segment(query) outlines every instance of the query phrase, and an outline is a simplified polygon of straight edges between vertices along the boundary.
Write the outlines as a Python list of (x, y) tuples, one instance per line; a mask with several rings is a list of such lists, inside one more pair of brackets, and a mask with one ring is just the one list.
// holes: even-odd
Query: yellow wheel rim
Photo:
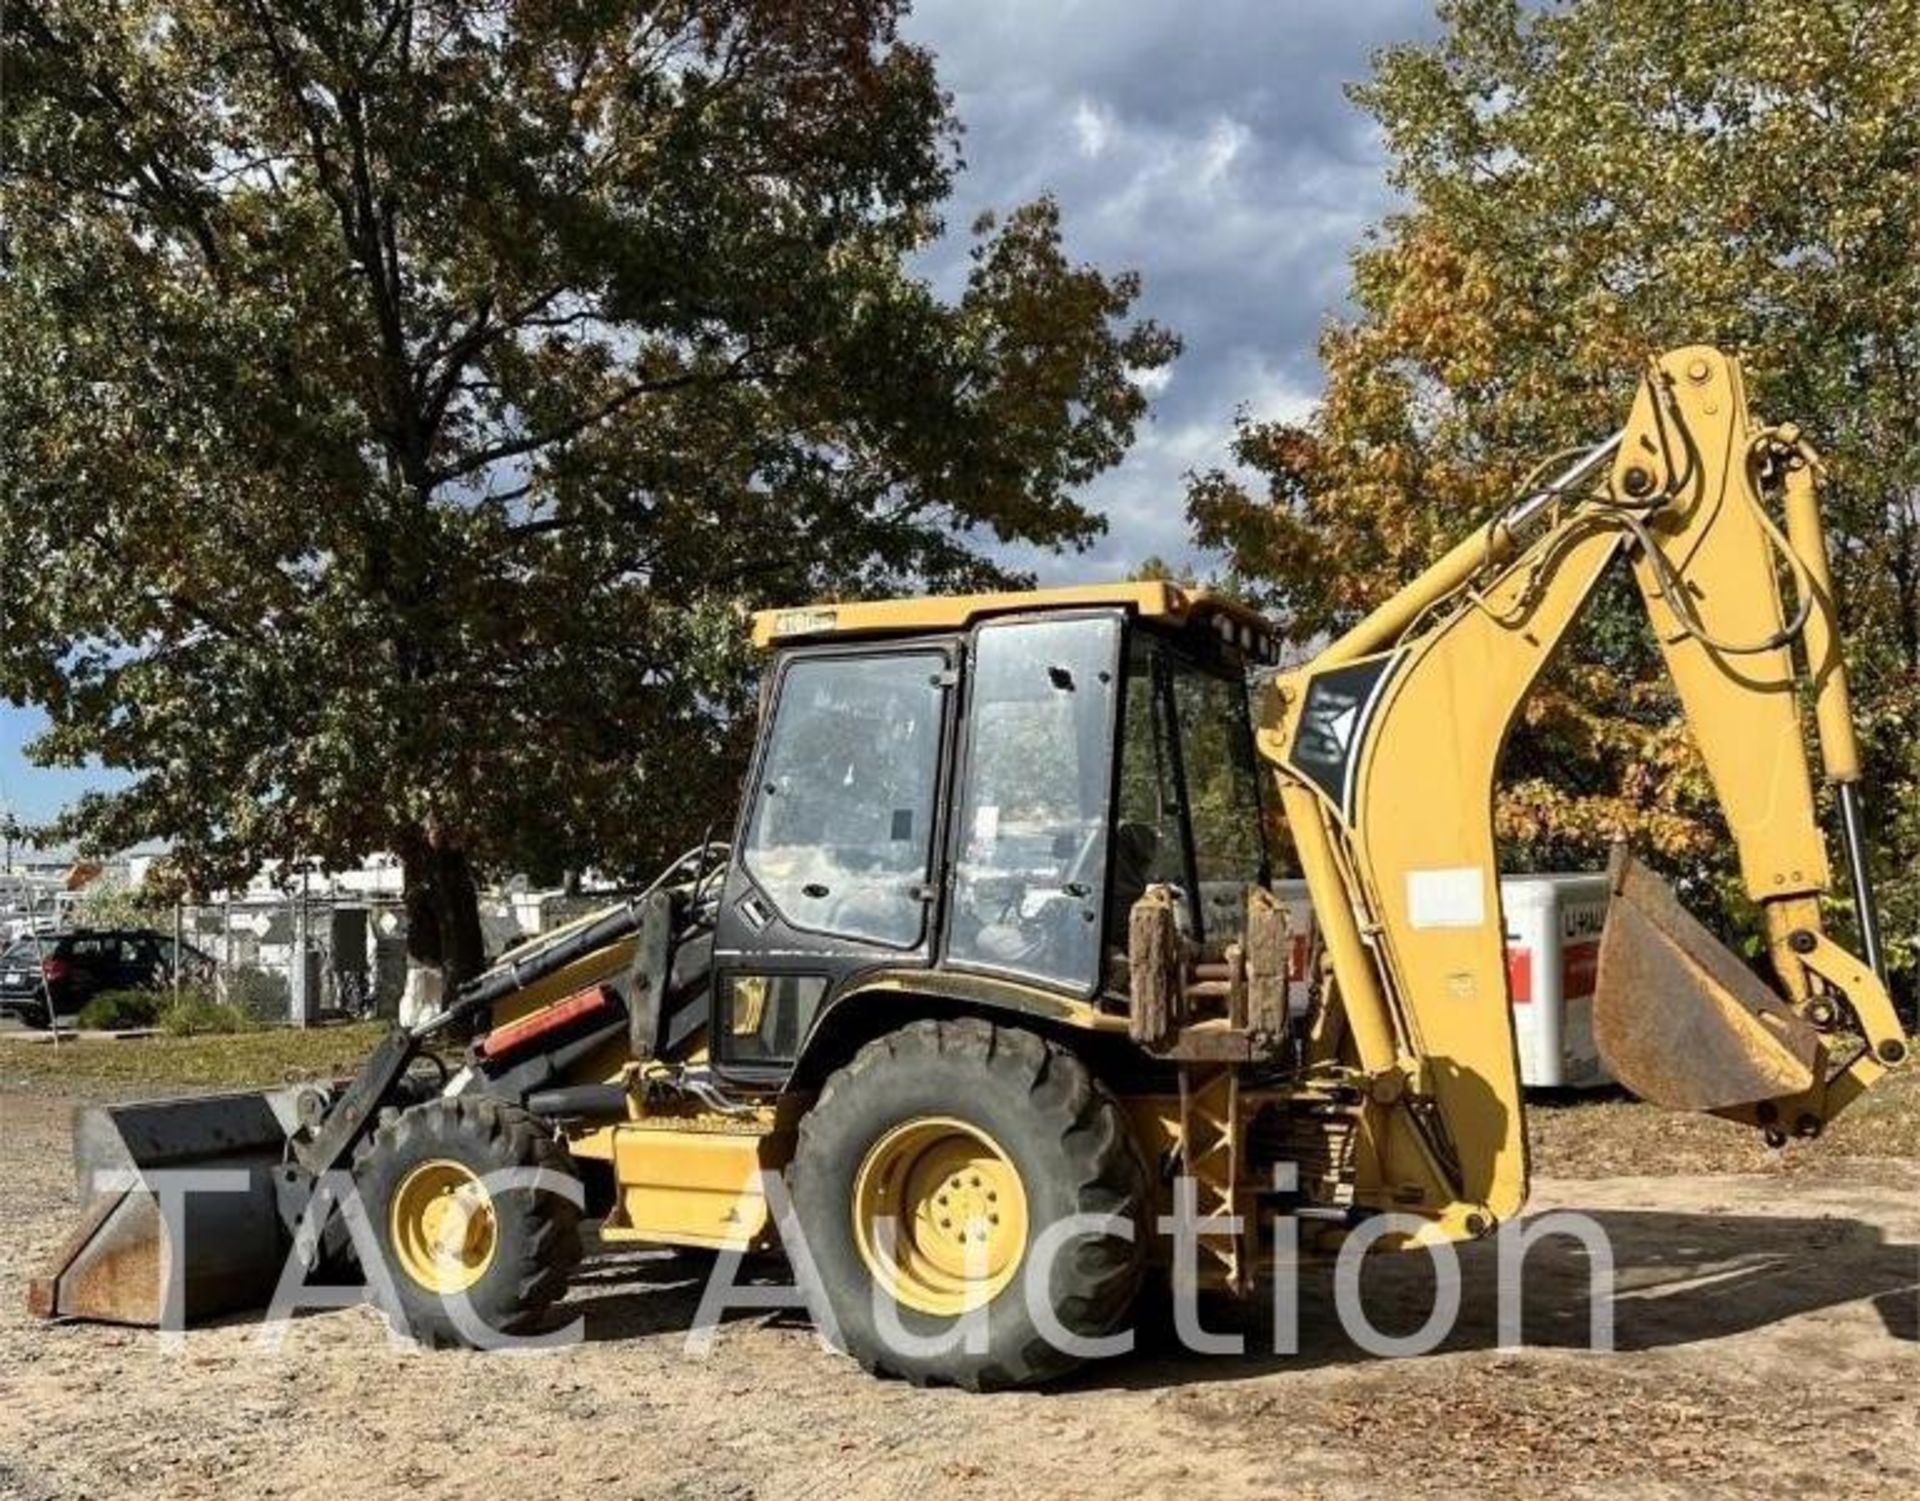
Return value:
[(491, 1264), (497, 1247), (498, 1231), (493, 1202), (476, 1174), (458, 1162), (442, 1159), (421, 1163), (406, 1174), (394, 1192), (389, 1215), (390, 1242), (402, 1270), (416, 1283), (437, 1295), (465, 1292), (482, 1278)]
[(855, 1176), (852, 1208), (855, 1243), (871, 1274), (897, 1303), (932, 1315), (953, 1316), (988, 1302), (1012, 1281), (1023, 1259), (1028, 1236), (1028, 1207), (1020, 1173), (1000, 1145), (980, 1128), (953, 1118), (926, 1116), (890, 1128), (867, 1152)]

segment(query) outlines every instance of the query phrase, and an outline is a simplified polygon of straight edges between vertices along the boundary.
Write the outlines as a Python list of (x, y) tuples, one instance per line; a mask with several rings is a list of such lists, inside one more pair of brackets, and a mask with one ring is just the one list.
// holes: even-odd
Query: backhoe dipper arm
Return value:
[[(1624, 429), (1464, 542), (1304, 667), (1273, 682), (1260, 709), (1260, 747), (1273, 768), (1325, 944), (1329, 974), (1309, 1038), (1315, 1066), (1358, 1083), (1367, 1097), (1356, 1188), (1360, 1204), (1418, 1215), (1421, 1239), (1482, 1235), (1524, 1203), (1528, 1169), (1491, 820), (1499, 750), (1530, 688), (1615, 557), (1627, 552), (1687, 719), (1737, 844), (1744, 888), (1762, 910), (1779, 997), (1705, 933), (1648, 871), (1619, 853), (1596, 1002), (1596, 1032), (1617, 1077), (1657, 1102), (1732, 1115), (1770, 1130), (1815, 1130), (1907, 1051), (1879, 976), (1823, 934), (1819, 901), (1831, 882), (1804, 745), (1793, 641), (1807, 650), (1828, 775), (1848, 788), (1858, 773), (1813, 482), (1817, 466), (1795, 428), (1760, 428), (1749, 417), (1738, 365), (1711, 348), (1683, 348), (1654, 362)], [(1832, 1055), (1845, 1012), (1868, 1044), (1844, 1063)], [(1872, 934), (1871, 901), (1857, 847), (1850, 848), (1866, 931)], [(1763, 487), (1785, 491), (1787, 532), (1766, 512)], [(1783, 563), (1795, 586), (1789, 615), (1778, 582)]]

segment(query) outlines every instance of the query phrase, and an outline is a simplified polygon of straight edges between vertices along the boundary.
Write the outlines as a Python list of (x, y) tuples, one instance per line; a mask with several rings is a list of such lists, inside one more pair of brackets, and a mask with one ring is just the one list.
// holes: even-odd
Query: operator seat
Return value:
[(1135, 821), (1123, 821), (1116, 826), (1112, 881), (1109, 892), (1107, 922), (1108, 941), (1124, 948), (1126, 944), (1129, 918), (1133, 905), (1142, 897), (1153, 880), (1160, 833), (1151, 825)]

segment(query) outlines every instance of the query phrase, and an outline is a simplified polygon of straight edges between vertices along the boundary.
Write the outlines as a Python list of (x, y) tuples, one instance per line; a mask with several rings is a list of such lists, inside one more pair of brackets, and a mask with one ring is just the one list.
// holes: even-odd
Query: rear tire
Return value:
[[(1024, 1296), (1034, 1242), (1048, 1227), (1072, 1215), (1111, 1216), (1115, 1223), (1070, 1234), (1051, 1258), (1043, 1300), (1065, 1331), (1085, 1339), (1110, 1335), (1127, 1320), (1145, 1270), (1146, 1172), (1118, 1104), (1073, 1054), (1027, 1031), (964, 1020), (915, 1022), (866, 1046), (830, 1079), (802, 1121), (790, 1178), (794, 1208), (845, 1348), (870, 1371), (979, 1390), (1036, 1384), (1074, 1369), (1084, 1357), (1055, 1347)], [(952, 1339), (937, 1352), (899, 1347), (879, 1322), (883, 1304), (916, 1342), (953, 1335), (969, 1290), (983, 1284), (991, 1291), (984, 1304), (984, 1338)], [(980, 1262), (964, 1261), (969, 1226), (977, 1227)], [(875, 1243), (875, 1225), (894, 1223), (894, 1246)], [(948, 1213), (965, 1218), (944, 1232)]]
[(487, 1187), (484, 1179), (507, 1171), (537, 1169), (579, 1183), (570, 1155), (541, 1122), (519, 1107), (480, 1096), (433, 1100), (387, 1117), (361, 1148), (354, 1174), (370, 1229), (383, 1257), (388, 1288), (375, 1287), (392, 1327), (429, 1347), (486, 1346), (491, 1335), (522, 1336), (536, 1331), (562, 1295), (582, 1254), (578, 1207), (554, 1184)]

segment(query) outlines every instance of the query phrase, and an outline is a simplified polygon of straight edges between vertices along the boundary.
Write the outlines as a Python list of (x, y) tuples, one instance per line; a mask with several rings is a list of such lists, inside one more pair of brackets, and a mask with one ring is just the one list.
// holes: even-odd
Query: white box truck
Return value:
[[(1611, 1082), (1593, 1040), (1592, 1007), (1599, 943), (1610, 897), (1605, 873), (1553, 873), (1503, 876), (1500, 884), (1507, 947), (1509, 984), (1522, 1083), (1529, 1088), (1594, 1088)], [(1310, 957), (1316, 948), (1313, 916), (1304, 881), (1275, 881), (1273, 891), (1286, 903), (1292, 928), (1290, 995), (1295, 1013), (1304, 1012), (1309, 995)]]
[(1593, 1031), (1592, 1006), (1600, 939), (1610, 897), (1605, 873), (1508, 876), (1500, 881), (1508, 954), (1508, 973), (1522, 1083), (1533, 1088), (1591, 1088), (1611, 1082), (1598, 1054)]

